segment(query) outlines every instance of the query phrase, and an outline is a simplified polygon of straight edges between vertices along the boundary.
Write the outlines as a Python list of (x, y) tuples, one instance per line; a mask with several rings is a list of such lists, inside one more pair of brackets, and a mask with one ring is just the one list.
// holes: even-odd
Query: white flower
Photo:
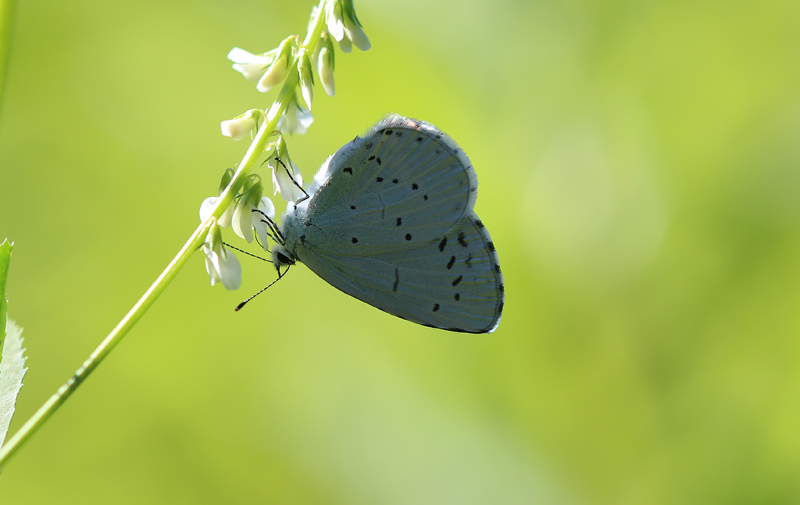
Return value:
[(344, 28), (345, 36), (352, 41), (354, 45), (363, 51), (370, 49), (371, 45), (368, 38), (362, 28), (358, 20), (355, 16), (355, 11), (351, 9), (351, 16), (346, 11), (344, 18)]
[[(235, 233), (249, 243), (253, 241), (253, 231), (255, 228), (260, 243), (265, 250), (267, 249), (267, 236), (268, 227), (266, 221), (265, 215), (270, 219), (274, 219), (275, 211), (274, 206), (269, 198), (263, 197), (257, 200), (258, 204), (254, 206), (255, 201), (251, 197), (252, 195), (245, 194), (240, 199), (236, 207), (232, 221), (232, 227)], [(257, 193), (261, 193), (260, 187)]]
[(273, 158), (269, 164), (272, 169), (272, 175), (274, 192), (278, 192), (287, 201), (295, 201), (305, 193), (300, 189), (303, 185), (303, 181), (298, 167), (290, 160), (285, 160), (281, 158), (281, 164)]
[(330, 96), (334, 96), (335, 92), (334, 73), (334, 54), (332, 48), (322, 47), (318, 56), (318, 71), (322, 85), (326, 92)]
[[(220, 197), (208, 197), (201, 204), (199, 214), (201, 222), (205, 222), (211, 215), (218, 202)], [(231, 221), (235, 208), (234, 201), (231, 201), (227, 208), (223, 213), (221, 217), (217, 220), (217, 224), (222, 227), (227, 227), (231, 225)]]
[(234, 62), (233, 68), (243, 74), (247, 79), (258, 82), (257, 89), (262, 92), (266, 92), (279, 83), (287, 76), (289, 62), (292, 58), (293, 52), (298, 38), (294, 36), (283, 40), (279, 47), (261, 55), (256, 55), (237, 47), (229, 51), (228, 58)]
[(305, 134), (314, 120), (313, 116), (310, 111), (299, 105), (296, 95), (289, 103), (284, 113), (278, 122), (277, 128), (283, 132), (291, 134)]
[(356, 15), (352, 0), (338, 0), (328, 3), (325, 14), (328, 31), (333, 38), (338, 41), (343, 52), (350, 52), (353, 44), (363, 51), (368, 50), (371, 46), (369, 40), (364, 32)]
[(223, 121), (221, 123), (221, 130), (223, 135), (234, 139), (235, 140), (241, 140), (250, 134), (257, 124), (255, 118), (251, 117), (240, 117), (229, 120)]
[(273, 51), (260, 55), (256, 55), (235, 46), (228, 54), (228, 59), (234, 62), (233, 69), (243, 74), (249, 80), (256, 82), (260, 80), (262, 76), (275, 59), (275, 55)]
[(341, 41), (344, 36), (344, 27), (342, 21), (341, 8), (342, 10), (341, 3), (334, 1), (329, 1), (326, 6), (326, 10), (325, 12), (327, 28), (331, 36), (337, 41)]
[(241, 266), (235, 255), (224, 247), (222, 240), (219, 226), (215, 223), (209, 230), (207, 237), (202, 249), (206, 256), (205, 261), (205, 266), (210, 278), (210, 282), (212, 286), (219, 282), (223, 284), (227, 290), (237, 290), (241, 284)]
[(263, 196), (257, 208), (259, 212), (252, 212), (252, 220), (253, 226), (259, 238), (259, 241), (265, 251), (268, 249), (268, 242), (267, 242), (269, 227), (268, 227), (265, 215), (271, 220), (274, 219), (275, 213), (275, 208), (272, 202), (268, 197)]
[(343, 37), (339, 42), (340, 49), (345, 53), (350, 53), (352, 49), (352, 43), (350, 39), (346, 37)]

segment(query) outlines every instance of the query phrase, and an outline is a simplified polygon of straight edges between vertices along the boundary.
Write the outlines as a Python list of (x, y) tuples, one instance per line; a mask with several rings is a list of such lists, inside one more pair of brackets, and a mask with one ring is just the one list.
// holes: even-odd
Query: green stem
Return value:
[[(211, 216), (197, 228), (172, 261), (139, 300), (68, 381), (57, 390), (0, 450), (0, 471), (23, 445), (50, 417), (70, 396), (131, 329), (166, 288), (197, 249), (201, 247), (214, 220), (219, 218), (230, 203), (264, 150), (272, 131), (276, 129), (278, 121), (294, 93), (299, 80), (295, 60), (290, 65), (291, 70), (276, 101), (271, 108), (266, 121), (262, 124), (227, 188), (223, 191)], [(302, 46), (312, 54), (324, 25), (323, 7), (327, 0), (321, 0), (317, 10), (317, 16)]]
[(8, 64), (11, 47), (12, 37), (13, 20), (16, 0), (0, 0), (0, 112), (2, 109), (3, 98), (7, 74)]

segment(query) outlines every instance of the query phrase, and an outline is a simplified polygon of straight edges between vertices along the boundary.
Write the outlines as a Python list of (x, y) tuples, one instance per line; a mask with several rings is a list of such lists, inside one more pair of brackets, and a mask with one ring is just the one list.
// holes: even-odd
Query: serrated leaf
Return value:
[(0, 363), (0, 447), (4, 443), (15, 408), (17, 397), (22, 385), (23, 378), (27, 370), (25, 366), (26, 358), (24, 354), (22, 333), (22, 329), (12, 320), (6, 320), (5, 331), (7, 336), (3, 348), (3, 357)]
[(2, 358), (3, 343), (5, 339), (5, 324), (7, 316), (7, 302), (5, 294), (6, 284), (11, 253), (13, 248), (13, 244), (8, 242), (6, 238), (0, 245), (0, 361)]

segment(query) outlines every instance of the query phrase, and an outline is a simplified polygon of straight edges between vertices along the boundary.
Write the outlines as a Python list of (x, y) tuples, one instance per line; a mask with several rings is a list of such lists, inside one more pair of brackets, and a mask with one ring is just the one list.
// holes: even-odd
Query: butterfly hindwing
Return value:
[(417, 247), (400, 251), (387, 251), (366, 257), (331, 254), (318, 248), (302, 248), (297, 251), (299, 259), (318, 275), (338, 289), (389, 313), (425, 325), (457, 331), (480, 333), (493, 331), (500, 319), (504, 301), (504, 285), (495, 250), (488, 233), (476, 216), (470, 215), (437, 237)]

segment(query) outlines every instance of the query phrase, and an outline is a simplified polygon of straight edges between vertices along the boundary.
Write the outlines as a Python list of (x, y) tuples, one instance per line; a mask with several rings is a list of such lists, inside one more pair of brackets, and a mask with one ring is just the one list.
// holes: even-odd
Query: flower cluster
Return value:
[[(221, 228), (230, 226), (237, 235), (250, 243), (255, 237), (264, 250), (268, 250), (268, 237), (272, 236), (270, 226), (275, 215), (275, 209), (271, 200), (263, 195), (263, 187), (260, 177), (254, 174), (248, 177), (241, 191), (233, 199), (221, 216), (217, 219), (213, 219), (211, 213), (218, 203), (220, 197), (209, 197), (202, 202), (200, 209), (200, 218), (203, 223), (212, 218), (212, 223), (202, 249), (206, 255), (206, 268), (211, 280), (212, 287), (216, 282), (222, 282), (228, 290), (238, 289), (241, 282), (241, 268), (234, 254), (225, 247), (221, 234)], [(233, 169), (227, 169), (221, 180), (220, 193), (227, 187), (233, 174)]]
[[(303, 179), (297, 166), (290, 158), (283, 133), (305, 134), (315, 119), (311, 113), (315, 72), (325, 92), (330, 96), (335, 95), (334, 68), (335, 61), (334, 41), (338, 42), (340, 49), (348, 54), (354, 45), (363, 51), (370, 49), (370, 43), (356, 15), (352, 0), (328, 0), (312, 12), (309, 33), (319, 37), (309, 37), (303, 42), (297, 34), (284, 39), (276, 48), (261, 54), (255, 54), (237, 47), (229, 52), (228, 57), (233, 63), (233, 68), (255, 84), (258, 91), (267, 93), (291, 75), (295, 76), (301, 92), (290, 88), (269, 110), (253, 109), (221, 123), (221, 133), (238, 141), (249, 136), (253, 139), (256, 132), (267, 123), (276, 124), (278, 131), (268, 132), (278, 138), (266, 146), (263, 153), (272, 172), (273, 194), (279, 193), (288, 202), (296, 201), (307, 194), (303, 187)], [(267, 239), (280, 233), (273, 221), (275, 210), (271, 200), (263, 195), (263, 187), (259, 175), (250, 175), (240, 191), (219, 218), (213, 220), (203, 247), (206, 257), (206, 267), (212, 283), (222, 282), (227, 289), (237, 289), (241, 280), (241, 269), (237, 259), (222, 242), (220, 228), (231, 226), (238, 236), (250, 242), (255, 238), (267, 251)], [(205, 223), (219, 203), (219, 197), (209, 197), (201, 205), (200, 218)], [(233, 171), (228, 168), (220, 186), (220, 195), (231, 182)], [(282, 115), (273, 123), (280, 111)]]
[[(233, 69), (243, 74), (245, 78), (256, 83), (257, 90), (265, 93), (280, 83), (293, 71), (297, 72), (301, 93), (305, 106), (299, 103), (297, 96), (293, 94), (279, 125), (281, 131), (292, 133), (305, 133), (313, 120), (311, 113), (315, 70), (326, 93), (330, 96), (335, 95), (334, 71), (335, 59), (333, 41), (337, 41), (342, 52), (350, 52), (353, 45), (364, 51), (370, 49), (370, 43), (356, 15), (352, 0), (331, 0), (326, 3), (322, 13), (312, 12), (312, 21), (319, 15), (324, 16), (327, 30), (322, 32), (316, 41), (307, 42), (307, 46), (302, 44), (298, 36), (293, 35), (283, 40), (277, 48), (262, 54), (254, 54), (237, 47), (229, 52), (228, 57), (233, 63)], [(245, 123), (253, 117), (245, 117), (246, 113), (230, 121), (241, 120), (235, 125), (239, 128), (230, 133), (223, 125), (223, 134), (238, 139), (243, 137), (239, 130), (249, 127), (251, 131), (257, 126), (255, 122)], [(309, 52), (309, 47), (313, 47), (313, 51)]]

